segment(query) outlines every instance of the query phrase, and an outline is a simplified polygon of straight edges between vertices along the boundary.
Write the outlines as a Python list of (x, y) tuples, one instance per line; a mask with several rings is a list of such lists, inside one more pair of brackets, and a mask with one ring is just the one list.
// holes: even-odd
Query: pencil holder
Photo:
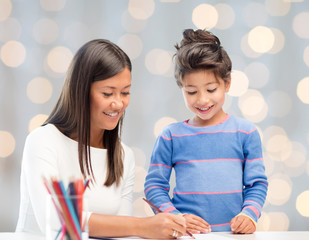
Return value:
[(88, 239), (87, 210), (87, 206), (88, 202), (86, 197), (82, 195), (71, 195), (67, 196), (59, 195), (48, 195), (46, 203), (46, 240), (63, 240), (61, 239), (69, 240), (83, 240)]

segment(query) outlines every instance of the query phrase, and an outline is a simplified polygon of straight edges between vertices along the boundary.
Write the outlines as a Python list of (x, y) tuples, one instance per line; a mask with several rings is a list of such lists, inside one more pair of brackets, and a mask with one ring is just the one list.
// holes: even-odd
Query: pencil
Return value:
[[(148, 200), (144, 198), (142, 199), (147, 202), (153, 209), (159, 212), (163, 212), (162, 211)], [(195, 239), (195, 238), (192, 233), (191, 233), (188, 231), (186, 231), (187, 234), (194, 239)]]

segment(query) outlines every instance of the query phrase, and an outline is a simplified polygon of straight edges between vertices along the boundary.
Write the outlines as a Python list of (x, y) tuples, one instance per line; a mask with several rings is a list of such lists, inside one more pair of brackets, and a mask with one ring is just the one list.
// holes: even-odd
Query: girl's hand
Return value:
[(235, 233), (246, 234), (250, 234), (254, 232), (255, 232), (256, 228), (255, 225), (252, 220), (248, 217), (243, 215), (240, 215), (233, 218), (230, 223), (232, 232)]
[(185, 218), (187, 227), (187, 231), (188, 231), (192, 233), (207, 233), (211, 232), (211, 228), (210, 226), (205, 220), (198, 216), (191, 214), (184, 214), (183, 217)]
[(186, 234), (186, 222), (184, 218), (182, 216), (168, 213), (160, 213), (156, 215), (151, 217), (144, 218), (142, 219), (143, 223), (142, 229), (143, 233), (139, 235), (146, 238), (178, 238)]

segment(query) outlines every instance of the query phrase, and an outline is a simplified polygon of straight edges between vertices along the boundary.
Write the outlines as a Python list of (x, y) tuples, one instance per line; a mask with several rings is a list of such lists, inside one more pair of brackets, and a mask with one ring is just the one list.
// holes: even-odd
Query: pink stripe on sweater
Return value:
[(221, 223), (223, 224), (209, 225), (212, 227), (217, 227), (221, 226), (230, 225), (230, 223)]
[(174, 194), (183, 195), (198, 194), (204, 194), (208, 195), (217, 194), (223, 194), (238, 193), (243, 192), (243, 190), (237, 190), (239, 191), (234, 191), (218, 192), (187, 192), (181, 193), (177, 192), (173, 192)]
[(174, 207), (170, 207), (166, 209), (162, 212), (167, 213), (171, 211), (176, 210), (176, 208)]
[(249, 202), (251, 202), (259, 206), (260, 208), (261, 209), (262, 209), (261, 205), (258, 203), (252, 200), (245, 200), (244, 203)]
[[(249, 134), (255, 131), (256, 129), (256, 128), (252, 130), (253, 131), (248, 132), (241, 130), (240, 129), (235, 131), (207, 131), (190, 134), (176, 135), (173, 134), (172, 136), (175, 137), (179, 137), (190, 136), (202, 134), (215, 133), (232, 133), (241, 132), (247, 134)], [(171, 140), (167, 138), (166, 138), (164, 139)]]
[(181, 161), (174, 163), (176, 164), (183, 163), (198, 162), (205, 162), (220, 161), (239, 161), (244, 162), (244, 160), (240, 159), (200, 159), (202, 160), (197, 160)]
[(149, 190), (153, 188), (162, 188), (168, 191), (170, 190), (167, 188), (165, 188), (161, 186), (154, 186), (150, 187), (143, 192), (145, 193)]
[(252, 210), (258, 218), (260, 214), (258, 210), (253, 206), (248, 206), (242, 209), (244, 210), (248, 208)]
[(162, 164), (150, 164), (150, 166), (163, 166), (168, 168), (172, 168), (172, 167)]

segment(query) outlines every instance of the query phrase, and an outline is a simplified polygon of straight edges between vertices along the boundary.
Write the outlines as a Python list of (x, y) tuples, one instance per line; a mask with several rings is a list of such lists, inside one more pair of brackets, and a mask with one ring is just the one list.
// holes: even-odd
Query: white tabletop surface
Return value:
[[(285, 232), (256, 232), (253, 234), (246, 234), (242, 235), (238, 234), (233, 234), (229, 232), (215, 232), (207, 234), (196, 234), (194, 235), (197, 240), (226, 240), (230, 239), (230, 240), (234, 239), (247, 240), (309, 240), (309, 231), (289, 231)], [(0, 240), (45, 240), (44, 236), (35, 235), (26, 233), (1, 232), (0, 235)], [(184, 237), (180, 239), (189, 239), (189, 237)], [(133, 238), (122, 238), (125, 239), (135, 239)]]

